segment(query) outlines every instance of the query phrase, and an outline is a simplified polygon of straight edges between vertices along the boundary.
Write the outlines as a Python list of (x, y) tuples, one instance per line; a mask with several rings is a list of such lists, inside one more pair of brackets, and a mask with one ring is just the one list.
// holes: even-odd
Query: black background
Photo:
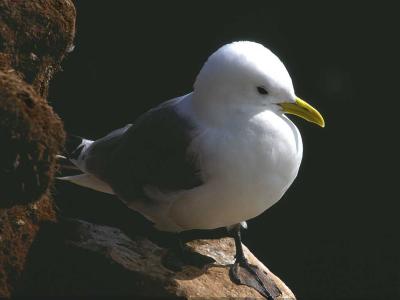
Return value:
[[(97, 138), (132, 121), (143, 112), (162, 101), (190, 92), (197, 73), (209, 55), (223, 44), (238, 40), (252, 40), (264, 44), (282, 59), (292, 77), (297, 95), (311, 103), (324, 115), (327, 125), (323, 130), (298, 118), (292, 118), (302, 132), (304, 147), (304, 158), (298, 178), (279, 203), (259, 217), (249, 221), (249, 228), (244, 235), (244, 242), (272, 271), (282, 278), (300, 299), (395, 299), (400, 296), (399, 225), (397, 218), (400, 207), (398, 194), (394, 192), (398, 184), (397, 110), (399, 98), (396, 40), (398, 36), (397, 12), (382, 1), (375, 6), (362, 2), (297, 4), (293, 1), (233, 2), (162, 2), (137, 5), (135, 1), (77, 1), (77, 24), (76, 47), (63, 63), (64, 70), (52, 82), (49, 100), (64, 121), (68, 132), (91, 138)], [(124, 212), (114, 198), (64, 184), (57, 184), (58, 205), (64, 213), (104, 223)]]

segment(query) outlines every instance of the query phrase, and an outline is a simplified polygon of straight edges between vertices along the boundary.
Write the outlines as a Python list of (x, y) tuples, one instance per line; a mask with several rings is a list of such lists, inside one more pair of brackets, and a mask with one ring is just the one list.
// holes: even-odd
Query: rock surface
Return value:
[(65, 135), (61, 121), (44, 98), (47, 94), (49, 81), (60, 68), (61, 59), (72, 49), (72, 43), (75, 32), (75, 10), (71, 0), (46, 0), (28, 1), (0, 0), (0, 143), (2, 148), (0, 162), (0, 297), (8, 297), (14, 290), (24, 266), (28, 253), (42, 222), (56, 220), (53, 202), (49, 192), (56, 169), (55, 155), (62, 150)]
[(10, 296), (18, 282), (21, 274), (24, 269), (28, 254), (30, 250), (33, 241), (43, 221), (55, 220), (55, 214), (52, 201), (49, 196), (45, 195), (33, 203), (24, 205), (16, 205), (8, 209), (0, 209), (0, 298)]
[[(237, 285), (231, 281), (229, 274), (229, 265), (233, 262), (234, 244), (232, 239), (226, 238), (210, 240), (200, 239), (186, 243), (192, 250), (214, 260), (214, 263), (204, 264), (200, 267), (185, 265), (179, 271), (174, 271), (166, 267), (165, 261), (168, 257), (168, 250), (145, 238), (135, 237), (130, 237), (117, 228), (99, 225), (77, 220), (69, 220), (54, 224), (49, 224), (40, 234), (32, 249), (30, 256), (30, 261), (26, 268), (23, 281), (16, 295), (61, 296), (115, 295), (136, 297), (143, 296), (149, 297), (204, 298), (216, 297), (233, 298), (263, 298), (255, 289), (246, 286)], [(245, 253), (251, 263), (257, 266), (267, 273), (277, 295), (276, 299), (295, 299), (293, 294), (278, 277), (273, 274), (245, 248)]]
[(15, 73), (26, 82), (32, 85), (37, 92), (42, 97), (47, 97), (49, 81), (52, 77), (60, 68), (60, 64), (65, 55), (73, 49), (73, 41), (75, 33), (75, 22), (76, 14), (74, 4), (69, 0), (42, 0), (28, 1), (0, 0), (0, 69), (4, 70), (8, 73)]
[(9, 207), (15, 204), (29, 203), (38, 199), (46, 192), (54, 176), (56, 167), (55, 156), (62, 150), (64, 139), (63, 125), (61, 121), (44, 99), (38, 96), (34, 89), (14, 74), (0, 71), (0, 143), (2, 147), (2, 154), (0, 158), (0, 181), (2, 185), (0, 192), (0, 207)]

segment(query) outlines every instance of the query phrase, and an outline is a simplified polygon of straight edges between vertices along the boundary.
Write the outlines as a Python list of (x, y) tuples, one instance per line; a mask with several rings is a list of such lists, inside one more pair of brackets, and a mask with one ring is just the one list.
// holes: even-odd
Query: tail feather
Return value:
[(89, 174), (79, 174), (79, 175), (60, 177), (57, 178), (57, 179), (74, 183), (75, 184), (85, 187), (98, 191), (105, 193), (111, 194), (115, 194), (114, 193), (111, 187), (107, 184), (101, 180), (94, 176)]
[(59, 165), (60, 166), (62, 171), (70, 170), (75, 171), (80, 171), (80, 169), (75, 165), (66, 157), (62, 155), (56, 155), (57, 161)]
[(84, 172), (85, 170), (85, 166), (83, 156), (82, 154), (84, 153), (93, 142), (94, 141), (83, 138), (79, 136), (73, 135), (68, 134), (65, 146), (66, 152), (66, 158), (81, 170)]
[(65, 145), (66, 152), (66, 156), (70, 159), (73, 158), (71, 159), (77, 158), (80, 154), (83, 148), (84, 144), (83, 142), (85, 139), (79, 136), (74, 135), (70, 134), (67, 134), (67, 137)]
[[(69, 176), (57, 177), (58, 180), (66, 181), (101, 192), (110, 194), (114, 194), (112, 188), (106, 183), (99, 179), (93, 175), (85, 173), (85, 168), (84, 153), (93, 142), (93, 141), (78, 136), (72, 135), (67, 135), (67, 139), (65, 147), (66, 152), (65, 156), (61, 155), (57, 155), (57, 158), (61, 166), (62, 171), (66, 171), (64, 174), (70, 171), (74, 171), (75, 174)], [(77, 170), (80, 174), (76, 174)]]

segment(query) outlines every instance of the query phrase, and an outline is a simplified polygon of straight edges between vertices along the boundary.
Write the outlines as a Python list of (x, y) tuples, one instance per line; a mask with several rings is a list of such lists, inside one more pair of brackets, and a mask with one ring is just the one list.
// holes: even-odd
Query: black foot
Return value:
[(249, 264), (244, 254), (242, 245), (241, 240), (241, 231), (242, 223), (229, 227), (232, 232), (235, 243), (236, 253), (235, 257), (236, 261), (230, 268), (230, 274), (232, 281), (237, 284), (241, 284), (249, 286), (255, 289), (265, 297), (269, 300), (273, 300), (282, 293), (276, 288), (268, 277), (266, 273), (265, 273), (257, 267)]
[(171, 270), (176, 272), (181, 271), (184, 266), (189, 265), (194, 266), (200, 269), (207, 265), (216, 262), (213, 258), (201, 254), (194, 251), (189, 247), (185, 245), (181, 245), (178, 249), (176, 248), (169, 249), (166, 255), (163, 257), (162, 262), (165, 267)]
[(232, 281), (238, 284), (246, 285), (255, 289), (265, 297), (269, 300), (273, 300), (280, 295), (280, 291), (271, 283), (271, 281), (264, 272), (257, 267), (249, 264), (247, 260), (240, 259), (233, 264), (230, 269), (230, 274)]

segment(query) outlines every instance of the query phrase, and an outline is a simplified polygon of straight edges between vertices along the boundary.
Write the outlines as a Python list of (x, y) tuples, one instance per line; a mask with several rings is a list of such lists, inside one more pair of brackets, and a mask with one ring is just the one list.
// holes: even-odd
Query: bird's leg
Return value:
[(230, 267), (230, 274), (233, 281), (237, 284), (243, 284), (254, 288), (258, 291), (269, 300), (273, 300), (274, 298), (271, 293), (266, 286), (267, 285), (266, 278), (262, 271), (255, 266), (251, 265), (246, 258), (244, 254), (242, 245), (241, 240), (241, 224), (237, 224), (231, 228), (232, 235), (234, 239), (236, 251), (235, 260), (234, 264)]

